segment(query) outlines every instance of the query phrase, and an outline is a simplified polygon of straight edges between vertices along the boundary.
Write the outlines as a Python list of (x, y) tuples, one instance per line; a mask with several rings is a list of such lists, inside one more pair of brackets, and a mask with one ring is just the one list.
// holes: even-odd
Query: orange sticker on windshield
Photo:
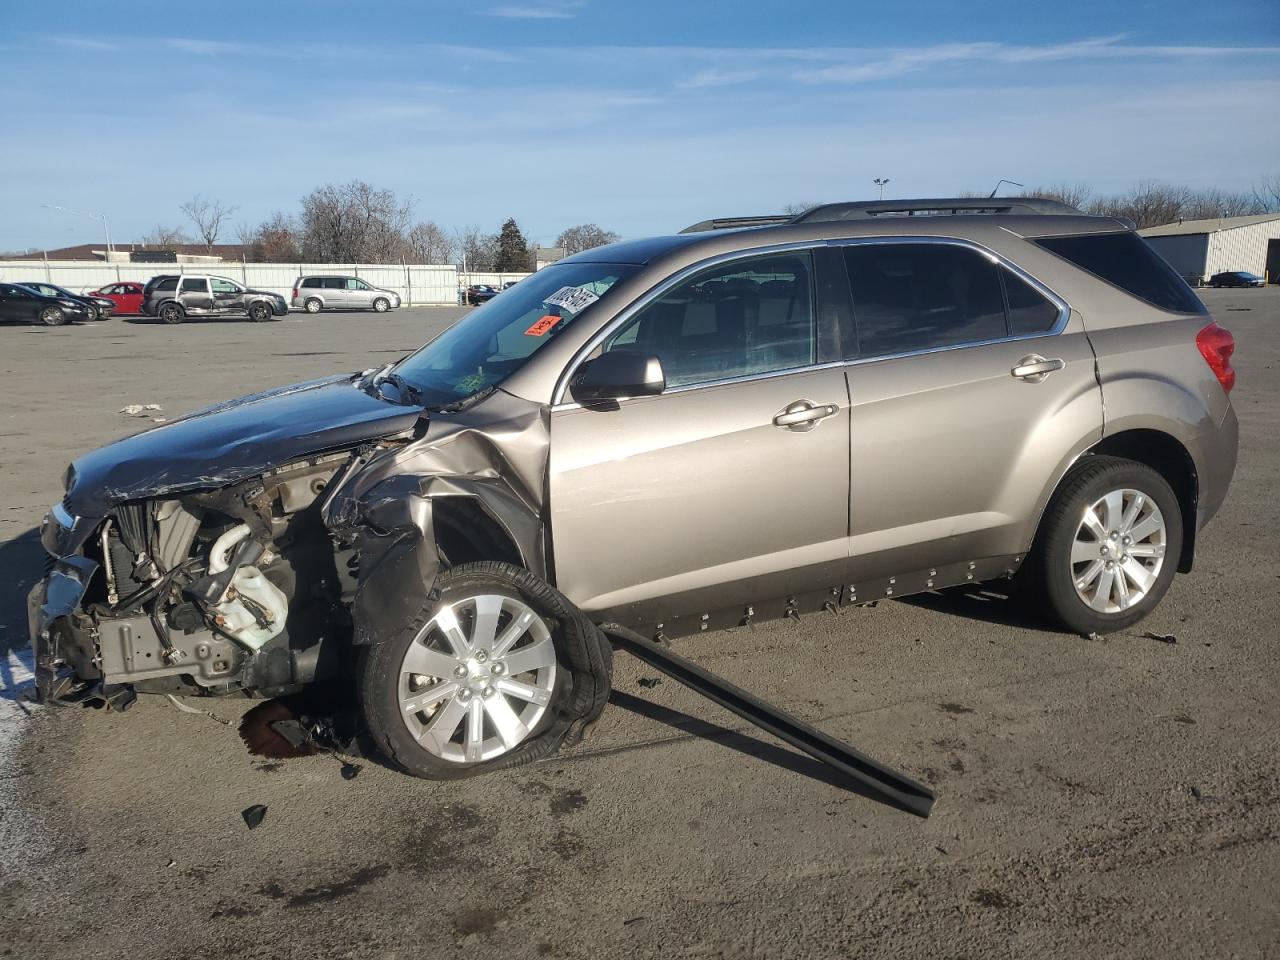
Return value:
[(544, 315), (524, 332), (526, 336), (543, 336), (563, 318), (557, 315)]

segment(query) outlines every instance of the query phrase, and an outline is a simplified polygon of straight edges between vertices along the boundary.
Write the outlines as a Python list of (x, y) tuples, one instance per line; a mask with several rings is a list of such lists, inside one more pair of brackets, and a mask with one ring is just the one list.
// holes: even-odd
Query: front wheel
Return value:
[(1183, 540), (1182, 513), (1175, 493), (1161, 475), (1144, 464), (1108, 456), (1090, 456), (1068, 473), (1045, 512), (1035, 546), (1019, 579), (1024, 580), (1049, 615), (1071, 630), (1084, 635), (1122, 630), (1144, 618), (1162, 599), (1174, 578)]
[(525, 570), (504, 563), (482, 562), (454, 568), (438, 576), (432, 596), (414, 621), (369, 649), (361, 661), (360, 694), (366, 726), (383, 751), (409, 774), (430, 779), (457, 779), (527, 763), (554, 754), (576, 723), (595, 719), (607, 699), (611, 674), (611, 649), (600, 631), (555, 590)]
[(261, 302), (255, 302), (249, 306), (247, 313), (250, 319), (255, 322), (264, 322), (272, 319), (272, 310), (268, 304)]
[(374, 300), (372, 306), (374, 311), (380, 313), (387, 312), (390, 307), (389, 301), (385, 298), (378, 297)]

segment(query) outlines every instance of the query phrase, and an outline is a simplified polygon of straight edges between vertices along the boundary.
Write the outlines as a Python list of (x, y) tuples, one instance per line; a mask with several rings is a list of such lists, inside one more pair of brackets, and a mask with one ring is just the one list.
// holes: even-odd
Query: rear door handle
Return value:
[(834, 404), (815, 404), (805, 398), (793, 402), (773, 418), (774, 425), (797, 432), (806, 432), (815, 428), (822, 419), (838, 414), (840, 408)]
[(1011, 369), (1011, 375), (1016, 378), (1033, 383), (1041, 382), (1051, 373), (1065, 368), (1065, 361), (1059, 358), (1047, 359), (1037, 354), (1033, 354), (1022, 358), (1016, 366)]

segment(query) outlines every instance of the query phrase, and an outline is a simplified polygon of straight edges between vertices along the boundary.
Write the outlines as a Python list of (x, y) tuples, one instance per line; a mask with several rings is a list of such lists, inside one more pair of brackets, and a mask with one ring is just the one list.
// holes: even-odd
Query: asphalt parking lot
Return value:
[[(42, 565), (33, 529), (59, 493), (62, 469), (76, 454), (151, 423), (118, 412), (129, 404), (159, 404), (147, 417), (167, 417), (232, 395), (397, 358), (451, 323), (463, 309), (422, 308), (375, 314), (292, 315), (279, 323), (207, 322), (170, 327), (117, 320), (66, 328), (0, 327), (0, 927), (0, 956), (24, 957), (514, 957), (1264, 957), (1280, 951), (1280, 628), (1280, 506), (1273, 491), (1280, 466), (1280, 289), (1203, 292), (1216, 318), (1236, 334), (1241, 457), (1227, 505), (1202, 537), (1195, 573), (1177, 579), (1162, 607), (1134, 631), (1094, 640), (1044, 631), (992, 593), (963, 590), (679, 641), (680, 652), (937, 788), (935, 814), (925, 822), (846, 791), (820, 768), (668, 680), (619, 654), (613, 703), (587, 742), (539, 765), (460, 783), (416, 782), (366, 759), (350, 781), (332, 756), (273, 762), (248, 754), (234, 726), (251, 702), (214, 701), (211, 716), (178, 712), (167, 700), (145, 697), (127, 714), (28, 708), (13, 696), (22, 679), (26, 592)], [(250, 833), (239, 814), (252, 803), (268, 805), (266, 821)]]

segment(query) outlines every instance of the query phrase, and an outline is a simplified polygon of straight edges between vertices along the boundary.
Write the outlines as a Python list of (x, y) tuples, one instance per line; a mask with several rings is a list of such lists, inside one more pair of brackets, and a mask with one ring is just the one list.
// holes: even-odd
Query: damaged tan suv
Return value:
[(1197, 534), (1223, 503), (1236, 461), (1237, 425), (1230, 401), (1232, 341), (1182, 280), (1124, 223), (1039, 200), (936, 200), (825, 205), (797, 217), (712, 221), (675, 236), (602, 246), (539, 271), (397, 364), (233, 400), (126, 439), (76, 459), (42, 531), (51, 569), (29, 598), (40, 691), (50, 702), (128, 705), (136, 692), (277, 695), (325, 678), (354, 681), (370, 734), (408, 772), (438, 778), (464, 776), (550, 754), (600, 712), (610, 689), (611, 651), (597, 626), (606, 620), (665, 637), (1006, 577), (1049, 619), (1076, 633), (1116, 631), (1144, 617), (1193, 561)]

